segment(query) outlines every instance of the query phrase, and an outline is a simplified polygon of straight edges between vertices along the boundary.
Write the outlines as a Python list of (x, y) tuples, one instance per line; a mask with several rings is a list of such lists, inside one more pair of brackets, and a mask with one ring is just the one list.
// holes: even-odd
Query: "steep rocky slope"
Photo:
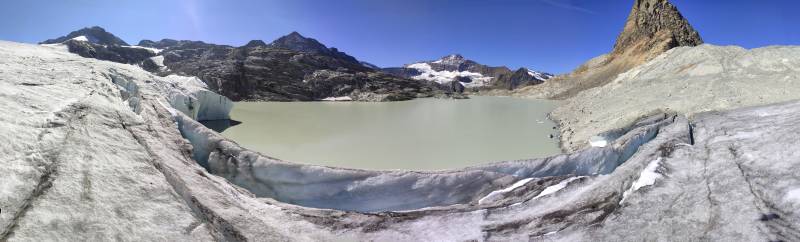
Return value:
[(509, 68), (502, 66), (498, 67), (494, 67), (483, 65), (457, 54), (446, 56), (434, 61), (419, 62), (403, 66), (405, 67), (384, 68), (383, 71), (397, 76), (422, 80), (432, 81), (443, 84), (458, 85), (473, 89), (496, 89), (512, 90), (521, 87), (540, 84), (553, 76), (551, 74), (529, 70), (525, 68), (521, 68), (513, 72)]
[(696, 46), (704, 43), (699, 34), (668, 0), (636, 0), (625, 25), (616, 42), (612, 51), (608, 54), (597, 57), (580, 66), (571, 73), (553, 78), (544, 85), (531, 86), (517, 91), (515, 95), (543, 98), (563, 99), (571, 97), (584, 90), (604, 85), (615, 79), (618, 75), (646, 62), (672, 48), (682, 46)]

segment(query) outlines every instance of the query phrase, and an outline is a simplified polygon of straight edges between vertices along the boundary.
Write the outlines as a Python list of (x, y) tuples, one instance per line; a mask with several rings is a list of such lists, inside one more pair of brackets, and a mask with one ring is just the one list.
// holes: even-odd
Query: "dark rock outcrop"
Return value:
[(446, 90), (451, 92), (458, 93), (463, 93), (465, 89), (465, 88), (461, 83), (460, 81), (451, 81), (444, 84), (443, 85), (447, 88)]
[(521, 68), (516, 71), (512, 73), (506, 73), (502, 74), (494, 80), (493, 85), (495, 88), (499, 88), (511, 90), (516, 89), (519, 87), (536, 85), (544, 83), (544, 81), (530, 74), (529, 70), (525, 68)]
[(143, 63), (151, 57), (155, 56), (156, 54), (149, 50), (145, 49), (128, 47), (117, 45), (102, 45), (84, 41), (74, 40), (68, 40), (62, 43), (67, 46), (69, 51), (71, 52), (87, 58), (92, 58), (128, 64), (136, 64), (138, 65)]

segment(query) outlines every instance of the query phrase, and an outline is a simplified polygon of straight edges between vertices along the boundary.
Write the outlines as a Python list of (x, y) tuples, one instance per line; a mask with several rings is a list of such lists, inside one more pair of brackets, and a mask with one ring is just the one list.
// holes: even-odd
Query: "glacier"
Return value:
[[(625, 127), (599, 135), (608, 138), (606, 147), (588, 147), (569, 153), (546, 158), (498, 162), (455, 170), (433, 171), (373, 171), (304, 165), (276, 159), (244, 148), (200, 124), (198, 120), (226, 116), (226, 102), (206, 92), (193, 78), (153, 76), (139, 67), (79, 57), (55, 46), (40, 46), (0, 41), (0, 111), (0, 137), (13, 141), (0, 143), (0, 241), (109, 240), (138, 241), (459, 241), (515, 241), (524, 240), (577, 241), (688, 241), (697, 240), (796, 241), (799, 222), (797, 192), (799, 185), (800, 153), (794, 148), (800, 139), (800, 102), (794, 101), (769, 105), (699, 113), (688, 117), (672, 112), (652, 114), (628, 123)], [(627, 192), (638, 184), (646, 186)]]

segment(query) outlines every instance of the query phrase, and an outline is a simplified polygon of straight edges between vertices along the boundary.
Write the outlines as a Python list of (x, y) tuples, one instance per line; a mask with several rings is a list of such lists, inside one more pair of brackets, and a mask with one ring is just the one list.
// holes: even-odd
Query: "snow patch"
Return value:
[(154, 64), (158, 66), (160, 71), (166, 71), (170, 69), (168, 67), (164, 65), (164, 57), (163, 55), (160, 55), (149, 58), (153, 61)]
[(342, 96), (338, 97), (330, 97), (322, 99), (322, 101), (352, 101), (353, 99), (351, 97), (347, 96)]
[(789, 191), (788, 191), (784, 197), (784, 200), (795, 204), (800, 205), (800, 188), (795, 188)]
[(89, 42), (89, 39), (85, 36), (80, 36), (70, 39), (73, 40), (86, 42)]
[(655, 181), (659, 178), (663, 177), (657, 170), (661, 164), (661, 156), (655, 160), (651, 161), (645, 169), (641, 173), (639, 177), (631, 186), (628, 190), (623, 193), (623, 197), (620, 202), (620, 206), (629, 195), (643, 187), (647, 186), (651, 186), (655, 184)]
[(535, 78), (543, 81), (549, 79), (553, 77), (553, 75), (545, 73), (535, 71), (528, 69), (528, 74), (534, 77)]
[(149, 51), (155, 54), (158, 54), (162, 52), (163, 50), (164, 49), (150, 48), (152, 47), (134, 46), (123, 46), (121, 47), (131, 48), (140, 49), (144, 49)]
[(527, 178), (518, 181), (512, 185), (508, 187), (503, 189), (490, 192), (489, 194), (482, 198), (478, 201), (478, 204), (483, 204), (487, 202), (488, 201), (492, 201), (496, 199), (498, 197), (515, 189), (525, 185), (526, 184), (532, 180), (534, 179), (532, 178)]
[(608, 141), (604, 138), (599, 136), (594, 136), (590, 138), (590, 145), (593, 147), (605, 147), (608, 145)]
[(546, 196), (552, 194), (553, 194), (563, 189), (570, 183), (573, 181), (583, 178), (585, 176), (580, 176), (576, 177), (573, 177), (565, 180), (555, 185), (550, 186), (546, 188), (539, 194), (535, 197), (532, 199), (535, 199)]

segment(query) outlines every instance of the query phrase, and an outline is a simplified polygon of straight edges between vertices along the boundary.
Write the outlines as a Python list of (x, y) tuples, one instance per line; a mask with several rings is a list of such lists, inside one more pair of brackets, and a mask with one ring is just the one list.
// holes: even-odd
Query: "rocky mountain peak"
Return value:
[(264, 41), (260, 40), (251, 40), (245, 45), (244, 46), (244, 47), (249, 48), (261, 47), (265, 47), (268, 46)]
[(42, 42), (39, 44), (49, 44), (62, 43), (69, 40), (73, 39), (85, 41), (95, 44), (103, 45), (116, 46), (128, 45), (126, 42), (102, 28), (98, 26), (84, 28), (76, 31), (71, 32), (67, 35), (54, 39), (50, 39)]
[(295, 31), (289, 34), (279, 38), (272, 42), (270, 45), (274, 47), (283, 48), (302, 52), (321, 53), (326, 53), (330, 50), (324, 45), (312, 38), (307, 38)]
[(695, 46), (704, 43), (699, 34), (682, 15), (675, 6), (667, 0), (635, 0), (635, 1), (622, 33), (618, 37), (612, 53), (617, 55), (625, 53), (634, 54), (645, 54), (645, 59), (649, 59), (669, 49), (680, 46)]
[(443, 57), (436, 61), (432, 62), (433, 63), (446, 65), (457, 66), (463, 64), (468, 61), (466, 58), (459, 54), (452, 54), (447, 56)]
[(349, 62), (359, 64), (359, 61), (353, 57), (341, 52), (335, 48), (329, 48), (315, 39), (306, 37), (295, 31), (294, 31), (287, 35), (279, 38), (272, 42), (269, 46), (277, 48), (280, 48), (303, 52), (325, 55), (336, 58), (343, 59)]

